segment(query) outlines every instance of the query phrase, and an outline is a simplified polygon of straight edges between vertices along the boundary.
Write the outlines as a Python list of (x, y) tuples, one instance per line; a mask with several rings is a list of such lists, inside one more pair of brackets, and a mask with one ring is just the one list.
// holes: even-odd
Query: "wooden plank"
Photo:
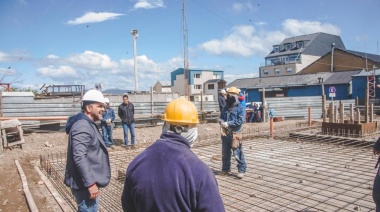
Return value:
[(8, 120), (2, 121), (0, 123), (1, 129), (7, 128), (11, 128), (16, 127), (22, 124), (21, 123), (18, 119), (10, 119), (12, 120)]
[(62, 211), (73, 211), (73, 210), (66, 202), (55, 188), (47, 177), (41, 171), (38, 166), (34, 166), (35, 170), (37, 171), (45, 185), (48, 189), (57, 202), (60, 207), (61, 207)]
[(1, 129), (0, 132), (1, 130), (1, 136), (3, 143), (4, 147), (8, 147), (8, 142), (7, 141), (5, 129)]
[(7, 147), (13, 146), (16, 145), (24, 144), (26, 142), (22, 141), (14, 141), (16, 142), (12, 142), (8, 143)]
[(0, 156), (3, 152), (3, 141), (2, 136), (2, 132), (0, 129)]
[(15, 160), (15, 163), (17, 167), (20, 177), (22, 181), (23, 186), (23, 190), (28, 203), (29, 209), (32, 212), (38, 212), (38, 209), (34, 201), (29, 189), (26, 177), (23, 171), (21, 166), (18, 161), (19, 160)]

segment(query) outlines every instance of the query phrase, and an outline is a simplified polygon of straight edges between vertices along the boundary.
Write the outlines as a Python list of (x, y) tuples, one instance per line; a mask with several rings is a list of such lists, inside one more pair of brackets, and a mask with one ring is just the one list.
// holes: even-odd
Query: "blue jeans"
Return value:
[(255, 113), (250, 113), (249, 122), (252, 123), (253, 122), (255, 117)]
[(102, 122), (101, 125), (102, 131), (104, 142), (107, 145), (112, 145), (113, 143), (112, 137), (113, 131), (113, 126), (112, 124), (110, 125), (105, 124), (107, 123)]
[[(232, 135), (228, 135), (226, 136), (221, 136), (222, 140), (222, 171), (230, 171), (231, 164), (231, 160), (232, 140)], [(233, 149), (233, 154), (238, 164), (237, 163), (238, 172), (241, 173), (245, 173), (246, 171), (246, 164), (242, 146), (240, 143), (239, 147), (234, 150)]]
[(98, 212), (99, 198), (98, 196), (96, 199), (90, 199), (90, 195), (87, 189), (80, 190), (76, 189), (71, 189), (72, 193), (74, 196), (78, 206), (78, 212)]
[(122, 125), (124, 133), (124, 139), (125, 145), (128, 145), (128, 128), (131, 134), (131, 144), (134, 145), (135, 143), (135, 134), (134, 129), (135, 125), (134, 123), (130, 124), (123, 123)]

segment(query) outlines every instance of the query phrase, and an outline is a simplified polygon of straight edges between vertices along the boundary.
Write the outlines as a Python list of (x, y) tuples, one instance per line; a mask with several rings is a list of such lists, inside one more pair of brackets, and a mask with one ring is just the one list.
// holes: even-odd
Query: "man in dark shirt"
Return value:
[[(380, 169), (378, 169), (374, 182), (372, 196), (373, 194), (373, 199), (376, 205), (376, 212), (380, 212)], [(380, 160), (380, 138), (379, 138), (374, 145), (373, 150), (373, 152), (375, 156), (379, 156), (377, 163), (375, 167), (376, 168), (378, 167)]]
[(124, 133), (124, 144), (127, 145), (128, 145), (128, 128), (131, 134), (131, 145), (134, 145), (135, 143), (135, 137), (134, 126), (135, 128), (134, 119), (134, 106), (130, 101), (129, 103), (128, 95), (123, 95), (123, 102), (118, 108), (118, 115), (122, 121), (122, 125)]
[(199, 123), (197, 110), (194, 104), (183, 98), (179, 98), (170, 102), (167, 106), (163, 116), (164, 124), (162, 133), (159, 139), (153, 144), (137, 156), (129, 165), (126, 172), (126, 177), (121, 199), (123, 210), (128, 212), (133, 211), (179, 211), (183, 212), (190, 211), (213, 211), (218, 212), (225, 211), (221, 197), (218, 190), (217, 182), (213, 173), (210, 168), (195, 155), (190, 149), (197, 137), (198, 133), (196, 124)]

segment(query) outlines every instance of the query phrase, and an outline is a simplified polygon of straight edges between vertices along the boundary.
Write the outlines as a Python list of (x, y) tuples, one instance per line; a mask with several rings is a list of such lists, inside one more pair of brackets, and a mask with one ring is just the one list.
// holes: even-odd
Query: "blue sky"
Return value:
[[(44, 84), (85, 84), (87, 89), (93, 88), (97, 83), (102, 83), (103, 89), (134, 89), (134, 66), (132, 29), (137, 29), (139, 35), (136, 42), (138, 82), (138, 90), (148, 90), (157, 80), (170, 81), (170, 72), (183, 66), (182, 0), (32, 0), (0, 0), (0, 68), (1, 82), (10, 83), (14, 87), (38, 89)], [(189, 62), (191, 69), (202, 69), (223, 70), (228, 84), (238, 78), (257, 77), (259, 68), (264, 62), (264, 58), (272, 49), (272, 45), (279, 44), (284, 38), (294, 36), (319, 32), (324, 32), (341, 36), (347, 49), (375, 54), (379, 54), (380, 27), (380, 0), (317, 0), (313, 1), (299, 0), (288, 1), (274, 0), (186, 0)]]

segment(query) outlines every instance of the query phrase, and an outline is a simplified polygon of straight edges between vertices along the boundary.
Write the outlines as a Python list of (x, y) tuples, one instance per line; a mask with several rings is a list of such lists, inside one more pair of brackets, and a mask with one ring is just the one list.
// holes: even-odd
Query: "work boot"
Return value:
[(230, 170), (226, 171), (223, 171), (219, 172), (220, 177), (221, 176), (224, 176), (229, 174)]
[(238, 173), (237, 176), (237, 178), (242, 179), (244, 177), (244, 173)]

